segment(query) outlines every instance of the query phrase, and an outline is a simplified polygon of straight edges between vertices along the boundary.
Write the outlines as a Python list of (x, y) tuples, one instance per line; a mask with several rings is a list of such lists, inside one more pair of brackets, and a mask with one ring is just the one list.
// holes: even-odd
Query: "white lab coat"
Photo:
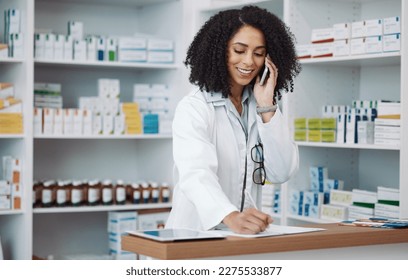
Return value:
[[(180, 101), (176, 109), (173, 125), (173, 139), (174, 173), (175, 186), (171, 213), (166, 224), (166, 228), (189, 228), (203, 230), (208, 230), (218, 225), (229, 213), (239, 210), (245, 170), (245, 159), (247, 155), (247, 171), (246, 188), (259, 208), (261, 199), (261, 187), (253, 183), (252, 176), (255, 165), (251, 158), (251, 148), (260, 141), (263, 145), (264, 153), (264, 163), (268, 181), (275, 183), (282, 183), (288, 180), (296, 171), (298, 167), (298, 149), (296, 145), (291, 139), (288, 128), (284, 123), (282, 115), (279, 108), (269, 123), (263, 123), (261, 118), (256, 112), (256, 101), (250, 87), (245, 88), (249, 90), (248, 133), (248, 141), (237, 118), (231, 118), (231, 112), (226, 109), (226, 99), (222, 98), (221, 93), (208, 93), (196, 89)], [(242, 133), (238, 140), (233, 129), (240, 129)]]

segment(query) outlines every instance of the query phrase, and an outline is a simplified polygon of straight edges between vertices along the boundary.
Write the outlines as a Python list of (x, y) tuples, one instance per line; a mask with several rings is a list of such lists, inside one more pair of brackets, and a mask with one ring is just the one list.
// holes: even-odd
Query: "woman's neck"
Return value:
[(242, 107), (242, 99), (244, 86), (233, 86), (232, 85), (231, 90), (229, 97), (239, 114), (241, 115), (242, 113), (243, 108)]

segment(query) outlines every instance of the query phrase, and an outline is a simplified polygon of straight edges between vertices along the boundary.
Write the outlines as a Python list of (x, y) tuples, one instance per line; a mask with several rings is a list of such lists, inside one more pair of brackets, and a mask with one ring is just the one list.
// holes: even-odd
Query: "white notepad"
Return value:
[(221, 234), (225, 236), (236, 236), (248, 238), (255, 238), (273, 236), (296, 234), (312, 232), (321, 231), (326, 230), (322, 228), (312, 228), (302, 227), (288, 226), (274, 225), (272, 224), (268, 226), (268, 228), (263, 232), (262, 232), (255, 234), (241, 234), (235, 233), (229, 230), (215, 230), (213, 231)]

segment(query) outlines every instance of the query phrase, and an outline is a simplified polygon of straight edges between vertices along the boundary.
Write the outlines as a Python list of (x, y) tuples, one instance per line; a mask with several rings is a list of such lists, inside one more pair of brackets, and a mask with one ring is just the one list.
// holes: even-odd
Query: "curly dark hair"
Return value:
[(249, 25), (262, 31), (265, 37), (267, 52), (279, 70), (279, 73), (275, 90), (275, 96), (279, 101), (281, 98), (281, 90), (293, 92), (293, 81), (296, 75), (300, 73), (301, 67), (297, 59), (295, 48), (295, 40), (294, 36), (284, 22), (274, 15), (265, 9), (250, 5), (252, 6), (245, 6), (241, 9), (234, 9), (222, 11), (211, 17), (201, 28), (195, 36), (193, 41), (189, 47), (184, 65), (190, 66), (190, 75), (189, 80), (191, 83), (199, 86), (201, 90), (220, 92), (226, 98), (230, 93), (231, 86), (227, 66), (227, 48), (229, 40), (235, 35), (242, 26)]

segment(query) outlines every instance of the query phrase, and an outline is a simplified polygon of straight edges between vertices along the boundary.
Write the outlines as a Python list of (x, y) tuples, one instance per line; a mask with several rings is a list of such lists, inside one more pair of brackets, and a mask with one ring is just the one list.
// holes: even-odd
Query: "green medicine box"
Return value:
[(307, 141), (307, 130), (297, 129), (296, 131), (295, 129), (294, 136), (294, 140), (297, 141)]
[(295, 130), (302, 129), (306, 129), (307, 127), (307, 119), (305, 118), (297, 118), (294, 120), (294, 124)]

